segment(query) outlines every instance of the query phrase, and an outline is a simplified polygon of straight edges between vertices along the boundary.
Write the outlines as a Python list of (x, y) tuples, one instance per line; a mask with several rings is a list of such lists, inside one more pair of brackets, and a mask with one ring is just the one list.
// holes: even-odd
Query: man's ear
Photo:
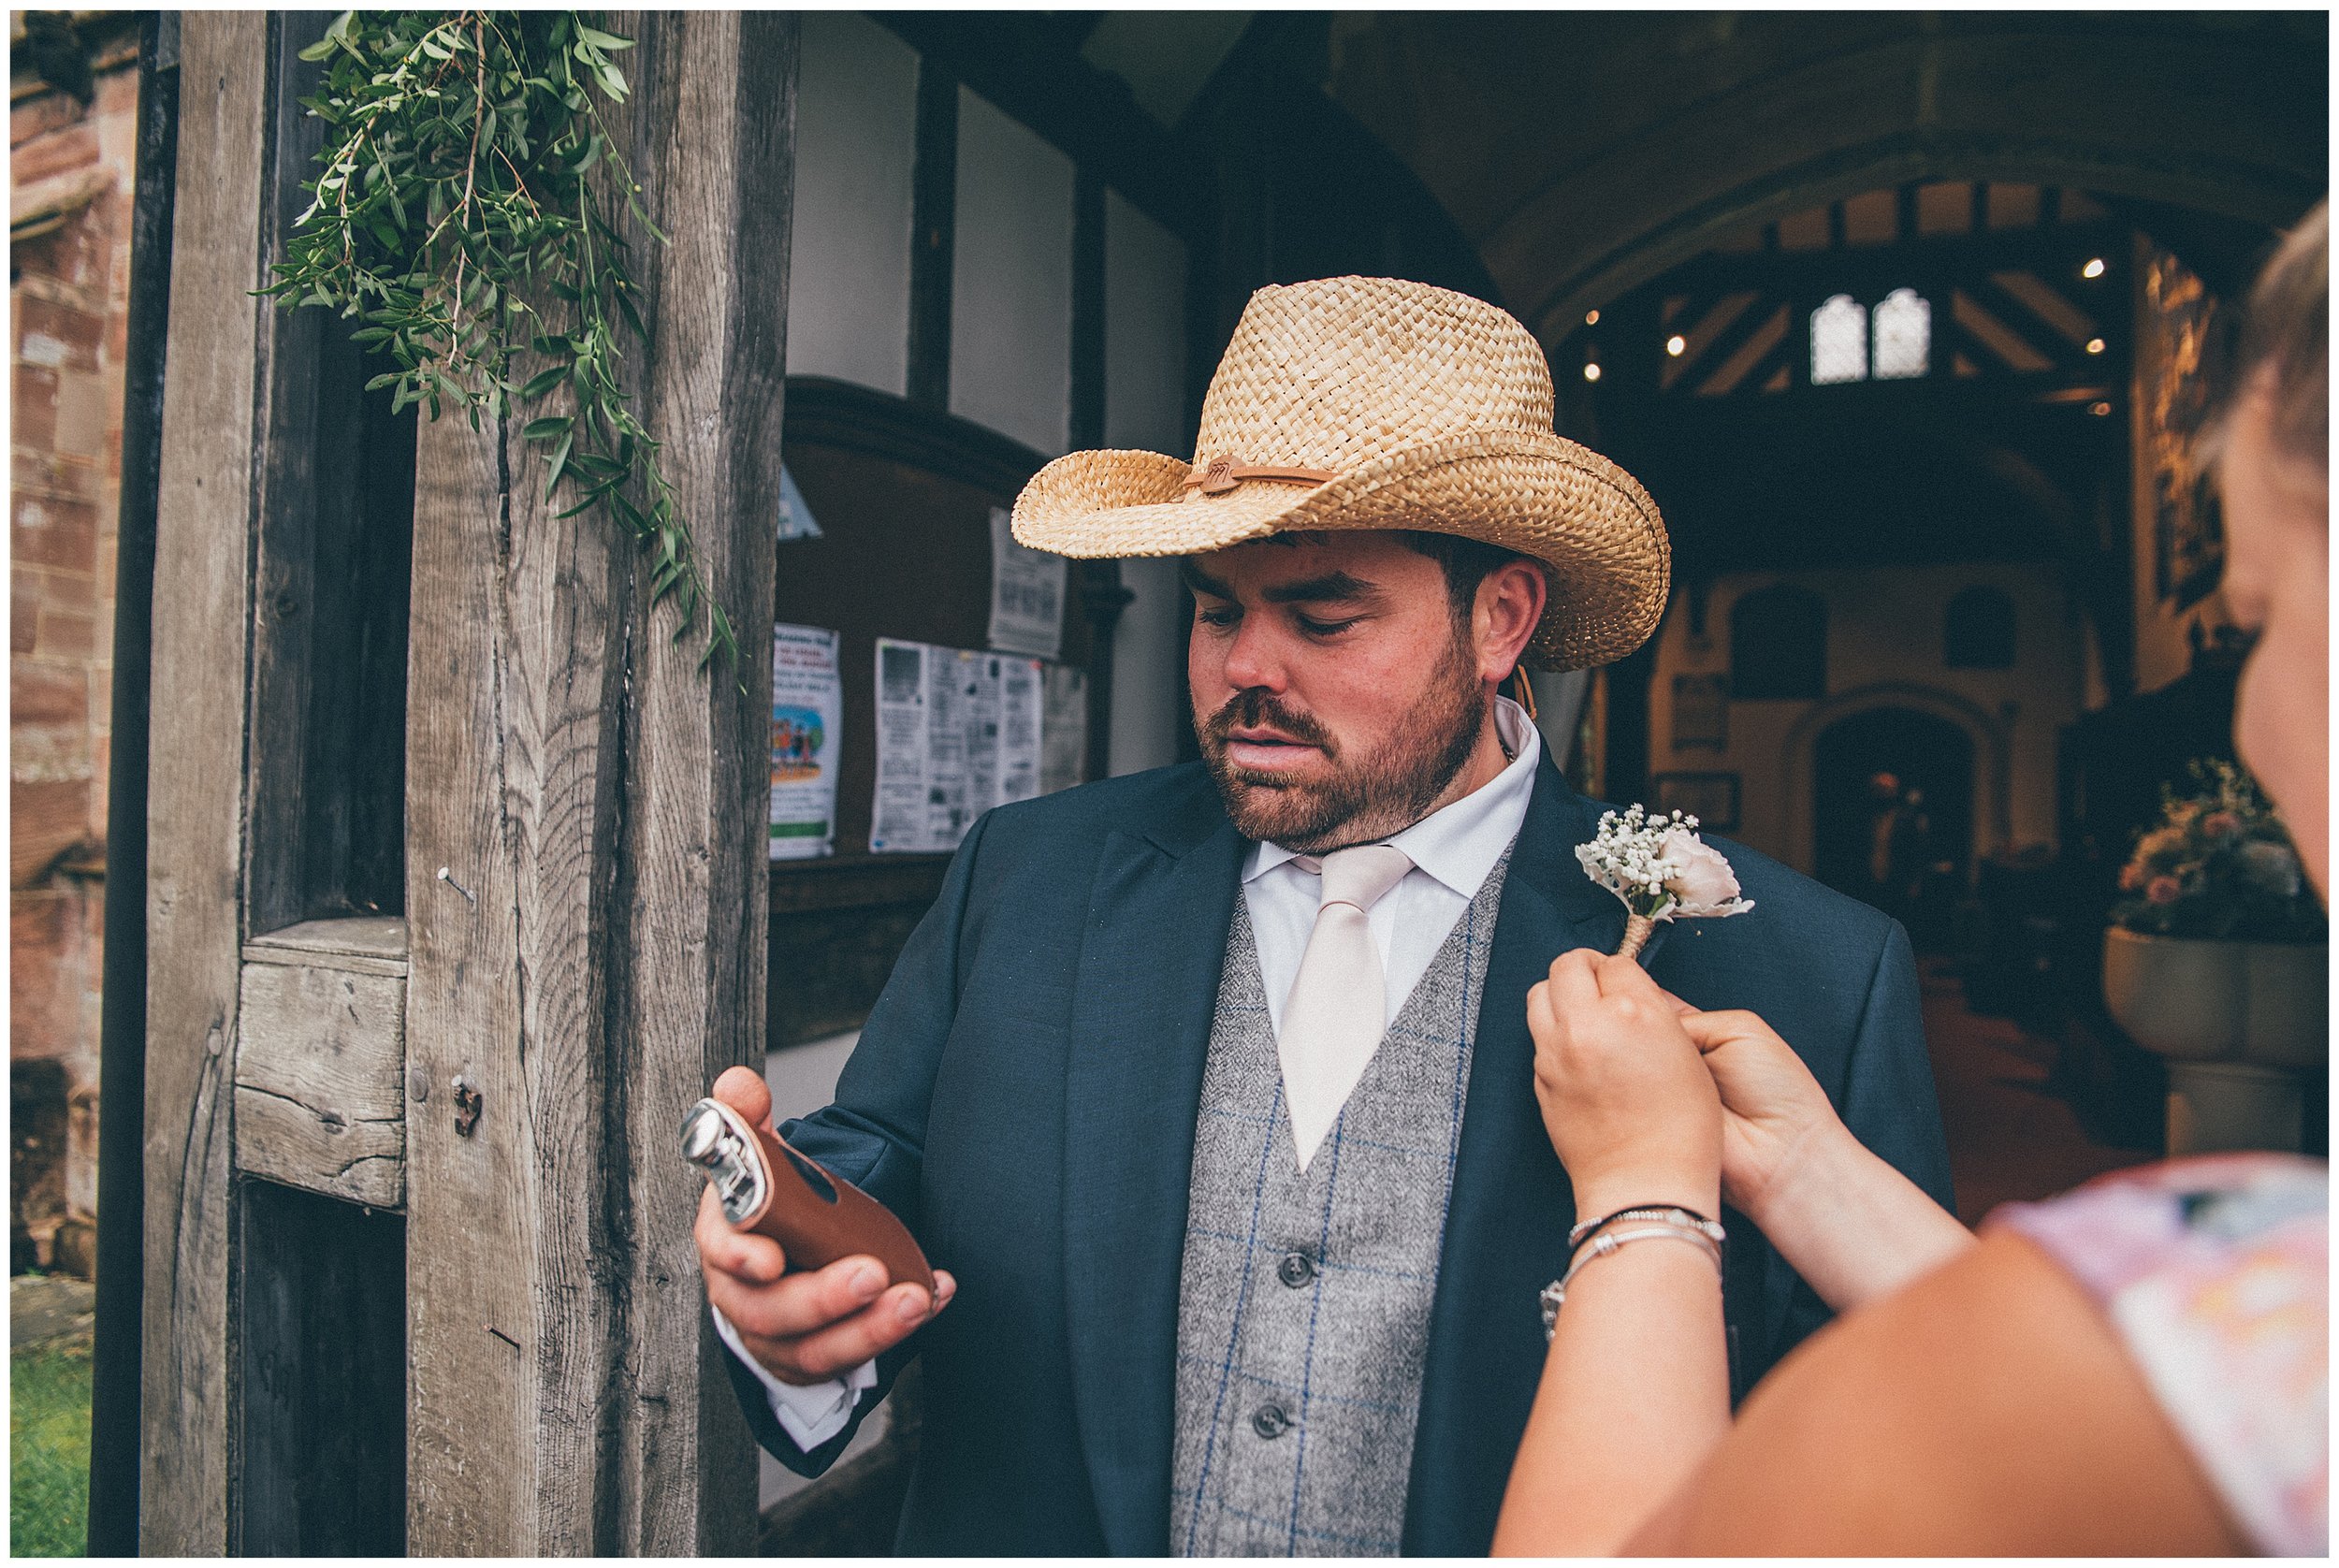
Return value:
[(1498, 684), (1515, 669), (1543, 616), (1549, 591), (1545, 572), (1537, 562), (1522, 557), (1510, 559), (1489, 572), (1477, 587), (1472, 620), (1480, 679)]

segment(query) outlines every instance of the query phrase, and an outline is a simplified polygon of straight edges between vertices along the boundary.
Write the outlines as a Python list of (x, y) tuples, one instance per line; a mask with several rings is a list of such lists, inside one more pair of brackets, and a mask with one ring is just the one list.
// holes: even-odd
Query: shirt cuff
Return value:
[(710, 1311), (719, 1339), (754, 1373), (765, 1389), (770, 1412), (788, 1436), (807, 1454), (846, 1429), (861, 1393), (875, 1387), (877, 1379), (875, 1359), (865, 1361), (846, 1373), (816, 1385), (796, 1386), (775, 1377), (746, 1348), (734, 1326), (710, 1303)]

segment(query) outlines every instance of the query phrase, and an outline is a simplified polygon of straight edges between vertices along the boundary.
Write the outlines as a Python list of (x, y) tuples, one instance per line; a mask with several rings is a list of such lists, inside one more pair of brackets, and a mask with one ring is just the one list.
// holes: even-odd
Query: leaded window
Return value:
[(1815, 385), (1863, 381), (1867, 377), (1867, 309), (1847, 295), (1838, 293), (1814, 310), (1810, 318), (1811, 363), (1810, 382)]
[(1927, 373), (1929, 357), (1930, 307), (1927, 301), (1909, 287), (1894, 289), (1873, 311), (1873, 374), (1877, 380), (1920, 378)]

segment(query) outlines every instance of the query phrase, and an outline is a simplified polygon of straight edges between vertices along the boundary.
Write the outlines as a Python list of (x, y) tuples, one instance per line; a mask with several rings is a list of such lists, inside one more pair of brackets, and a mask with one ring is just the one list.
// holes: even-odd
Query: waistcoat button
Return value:
[(1287, 1286), (1297, 1288), (1307, 1284), (1315, 1277), (1315, 1268), (1312, 1260), (1303, 1253), (1294, 1251), (1285, 1255), (1279, 1263), (1277, 1272), (1282, 1283)]
[(1252, 1416), (1252, 1428), (1262, 1438), (1271, 1440), (1280, 1437), (1291, 1425), (1289, 1417), (1279, 1405), (1269, 1403), (1261, 1406)]

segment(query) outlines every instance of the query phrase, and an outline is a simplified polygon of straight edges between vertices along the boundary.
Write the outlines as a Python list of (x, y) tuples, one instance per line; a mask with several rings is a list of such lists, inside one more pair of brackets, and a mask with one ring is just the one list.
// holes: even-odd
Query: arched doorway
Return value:
[(1973, 743), (1963, 728), (1936, 715), (1903, 707), (1881, 707), (1852, 714), (1828, 726), (1816, 738), (1813, 759), (1814, 871), (1822, 881), (1904, 921), (1921, 948), (1946, 938), (1951, 914), (1969, 879), (1974, 802), (1975, 762)]

